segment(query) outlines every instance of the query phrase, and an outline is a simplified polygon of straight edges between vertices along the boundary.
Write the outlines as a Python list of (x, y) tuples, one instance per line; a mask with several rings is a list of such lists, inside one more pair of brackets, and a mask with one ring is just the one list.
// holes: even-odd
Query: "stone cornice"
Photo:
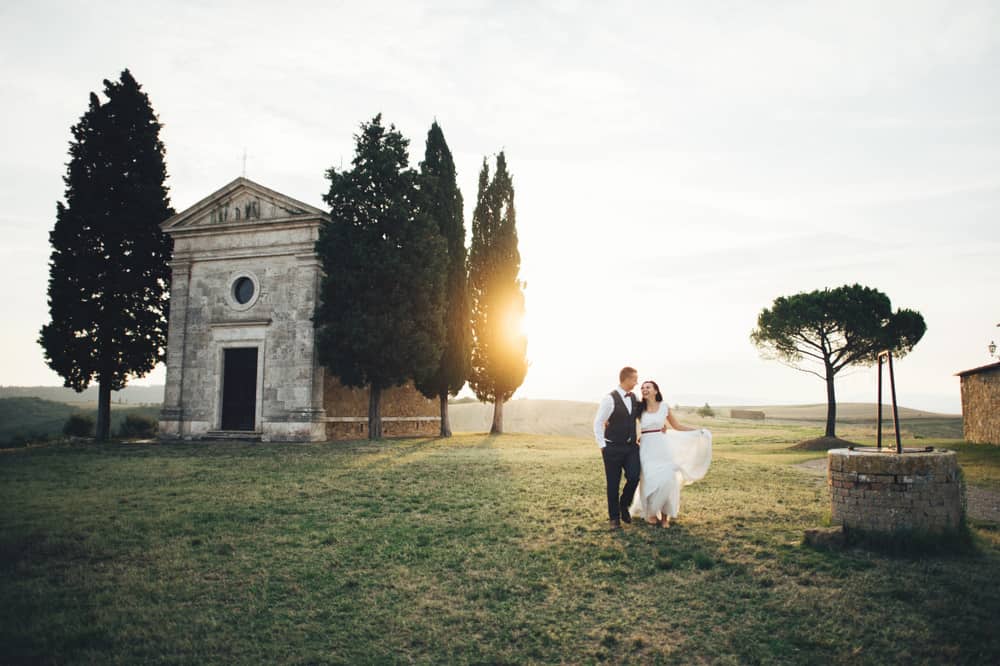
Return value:
[[(440, 416), (381, 416), (381, 421), (398, 422), (405, 422), (410, 421), (425, 422), (440, 421)], [(367, 423), (370, 419), (366, 416), (360, 417), (328, 416), (317, 420), (332, 423)]]
[(269, 319), (247, 320), (230, 320), (211, 322), (207, 325), (211, 328), (225, 328), (248, 327), (264, 327), (268, 326), (272, 323), (272, 319), (268, 318)]
[(263, 258), (286, 256), (293, 256), (299, 259), (312, 253), (313, 243), (297, 243), (284, 245), (273, 245), (261, 247), (233, 248), (210, 250), (196, 250), (175, 252), (173, 261), (189, 263), (211, 261), (221, 261), (234, 259)]
[(326, 218), (318, 215), (303, 215), (280, 218), (276, 218), (263, 221), (258, 220), (200, 225), (166, 229), (167, 233), (176, 238), (181, 238), (203, 236), (220, 236), (236, 234), (246, 234), (251, 232), (262, 233), (281, 231), (303, 228), (315, 228), (327, 220)]

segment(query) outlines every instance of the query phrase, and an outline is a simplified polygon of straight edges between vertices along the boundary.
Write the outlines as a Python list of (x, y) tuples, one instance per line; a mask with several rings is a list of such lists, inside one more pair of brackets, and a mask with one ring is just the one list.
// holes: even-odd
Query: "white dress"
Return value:
[(642, 433), (640, 443), (641, 474), (639, 487), (629, 512), (634, 516), (654, 518), (658, 516), (675, 518), (679, 512), (681, 487), (702, 479), (708, 471), (712, 454), (712, 438), (709, 430), (679, 431), (671, 429), (665, 433), (661, 432), (670, 410), (664, 400), (656, 412), (643, 412), (640, 419), (641, 431), (653, 431)]

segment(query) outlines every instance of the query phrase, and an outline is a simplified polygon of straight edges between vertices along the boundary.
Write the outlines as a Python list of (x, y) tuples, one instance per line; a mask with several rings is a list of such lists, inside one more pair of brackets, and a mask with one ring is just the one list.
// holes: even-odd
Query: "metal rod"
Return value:
[(888, 360), (890, 383), (893, 411), (893, 421), (895, 434), (897, 453), (902, 455), (902, 449), (898, 416), (898, 410), (894, 378), (894, 372), (891, 352), (886, 352)]
[(883, 362), (882, 353), (878, 353), (877, 389), (877, 402), (876, 406), (877, 416), (877, 447), (880, 452), (882, 446), (882, 374)]

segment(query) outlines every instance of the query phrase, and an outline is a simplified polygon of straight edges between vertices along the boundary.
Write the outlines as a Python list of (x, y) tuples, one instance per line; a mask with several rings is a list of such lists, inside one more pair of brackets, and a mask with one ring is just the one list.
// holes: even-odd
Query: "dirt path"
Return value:
[[(967, 508), (968, 516), (974, 519), (1000, 524), (1000, 492), (969, 485), (966, 489)], [(825, 485), (825, 477), (827, 470), (827, 458), (821, 458), (794, 465), (794, 467), (813, 476), (816, 481)]]

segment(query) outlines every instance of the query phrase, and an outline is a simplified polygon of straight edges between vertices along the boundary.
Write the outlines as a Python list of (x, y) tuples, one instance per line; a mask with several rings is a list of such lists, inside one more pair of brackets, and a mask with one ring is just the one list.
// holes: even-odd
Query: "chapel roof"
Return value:
[(984, 373), (992, 371), (1000, 370), (1000, 362), (994, 363), (963, 371), (956, 373), (956, 376), (963, 377), (976, 374)]
[(243, 225), (300, 219), (329, 219), (325, 211), (266, 187), (244, 177), (238, 177), (221, 188), (161, 223), (161, 228), (168, 232), (179, 229), (200, 228), (215, 226)]

